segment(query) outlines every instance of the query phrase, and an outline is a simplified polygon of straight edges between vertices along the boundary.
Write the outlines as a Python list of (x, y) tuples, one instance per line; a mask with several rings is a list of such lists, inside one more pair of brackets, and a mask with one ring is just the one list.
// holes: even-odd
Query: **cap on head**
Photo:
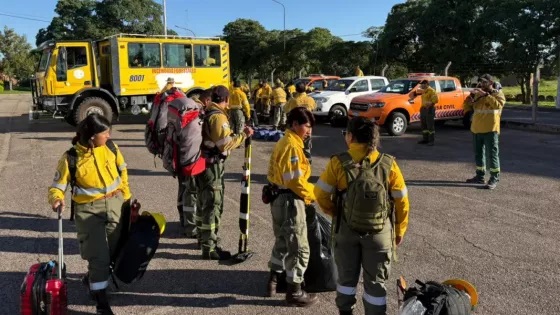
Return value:
[(175, 82), (174, 78), (170, 77), (168, 77), (166, 82), (169, 83), (175, 83)]
[(426, 85), (429, 84), (428, 80), (422, 80), (419, 84), (423, 85), (426, 84)]
[(494, 82), (494, 78), (489, 74), (484, 74), (480, 76), (478, 80), (479, 82), (483, 81), (490, 82)]

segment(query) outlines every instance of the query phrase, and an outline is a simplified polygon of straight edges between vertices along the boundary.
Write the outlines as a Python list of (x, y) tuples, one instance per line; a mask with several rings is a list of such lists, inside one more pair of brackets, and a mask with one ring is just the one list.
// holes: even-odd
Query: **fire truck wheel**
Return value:
[(87, 117), (88, 114), (97, 113), (102, 115), (106, 117), (111, 123), (113, 114), (111, 107), (104, 99), (97, 97), (90, 97), (83, 100), (75, 110), (74, 115), (75, 120), (77, 124)]

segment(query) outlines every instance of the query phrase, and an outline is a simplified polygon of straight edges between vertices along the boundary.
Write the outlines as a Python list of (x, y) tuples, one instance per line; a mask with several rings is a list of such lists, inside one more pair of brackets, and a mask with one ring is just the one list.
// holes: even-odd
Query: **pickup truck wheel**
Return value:
[(101, 98), (97, 97), (89, 97), (84, 100), (74, 111), (74, 119), (76, 124), (78, 124), (90, 114), (95, 113), (101, 114), (111, 122), (113, 114), (111, 107), (108, 102)]
[(404, 114), (397, 112), (393, 112), (385, 124), (385, 126), (388, 132), (391, 136), (400, 136), (404, 134), (407, 128), (408, 123), (406, 118)]
[(468, 111), (463, 117), (463, 120), (462, 118), (464, 128), (469, 129), (470, 129), (472, 121), (472, 111)]
[(329, 120), (332, 127), (343, 127), (345, 122), (347, 121), (347, 111), (345, 107), (340, 105), (335, 105), (330, 109), (329, 114)]

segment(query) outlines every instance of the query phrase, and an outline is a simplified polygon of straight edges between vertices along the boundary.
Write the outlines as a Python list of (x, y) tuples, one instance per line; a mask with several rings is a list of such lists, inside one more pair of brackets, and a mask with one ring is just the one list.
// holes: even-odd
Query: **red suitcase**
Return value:
[(67, 315), (67, 290), (65, 269), (63, 253), (62, 222), (62, 218), (60, 208), (58, 214), (59, 238), (58, 261), (54, 260), (48, 262), (33, 264), (30, 268), (22, 283), (20, 295), (20, 315)]

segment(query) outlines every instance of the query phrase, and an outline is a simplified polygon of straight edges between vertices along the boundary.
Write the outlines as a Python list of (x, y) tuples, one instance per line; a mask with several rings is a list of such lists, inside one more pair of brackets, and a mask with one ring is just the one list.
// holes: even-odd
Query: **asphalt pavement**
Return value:
[[(402, 137), (391, 137), (383, 133), (380, 151), (396, 156), (407, 182), (411, 205), (409, 230), (398, 250), (399, 261), (394, 263), (387, 288), (389, 293), (389, 314), (396, 314), (396, 278), (401, 274), (412, 284), (415, 279), (441, 281), (451, 278), (464, 278), (476, 286), (480, 295), (480, 303), (475, 314), (560, 314), (557, 289), (560, 264), (560, 211), (560, 140), (557, 135), (502, 129), (500, 150), (502, 175), (497, 190), (491, 191), (463, 182), (475, 174), (471, 134), (459, 125), (451, 123), (437, 129), (435, 147), (416, 145), (421, 134), (415, 125)], [(202, 260), (194, 242), (181, 237), (176, 210), (176, 182), (145, 149), (143, 139), (145, 117), (127, 116), (114, 126), (112, 138), (121, 148), (127, 162), (132, 194), (141, 201), (143, 210), (163, 212), (169, 222), (155, 257), (142, 280), (110, 293), (115, 313), (121, 314), (337, 314), (333, 293), (321, 294), (319, 303), (303, 311), (285, 307), (282, 296), (264, 298), (268, 273), (267, 264), (273, 242), (270, 208), (260, 202), (260, 191), (265, 182), (268, 162), (274, 143), (253, 141), (250, 247), (255, 254), (251, 260), (235, 266)], [(69, 148), (74, 129), (61, 121), (46, 118), (28, 122), (29, 95), (5, 95), (0, 97), (0, 251), (2, 259), (0, 266), (0, 314), (18, 314), (20, 287), (30, 264), (57, 257), (57, 222), (47, 203), (47, 188), (52, 181), (57, 163), (63, 152)], [(237, 149), (226, 163), (224, 224), (220, 231), (224, 248), (236, 252), (239, 232), (238, 215), (243, 149)], [(93, 314), (94, 308), (79, 280), (86, 270), (86, 263), (79, 256), (75, 225), (66, 219), (64, 223), (65, 251), (68, 275), (70, 314)], [(313, 183), (317, 178), (332, 155), (346, 148), (339, 129), (321, 123), (313, 131)], [(364, 312), (359, 297), (356, 315)]]

